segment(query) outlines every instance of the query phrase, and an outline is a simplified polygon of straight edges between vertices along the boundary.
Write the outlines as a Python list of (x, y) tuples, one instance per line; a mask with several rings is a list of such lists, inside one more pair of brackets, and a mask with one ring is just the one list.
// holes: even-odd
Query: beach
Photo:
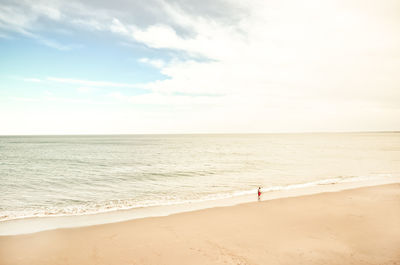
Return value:
[(139, 219), (122, 222), (84, 227), (60, 229), (22, 235), (0, 237), (0, 265), (21, 264), (38, 264), (42, 265), (59, 264), (400, 264), (400, 184), (392, 184), (287, 198), (247, 203), (234, 206), (213, 208), (164, 216)]
[(115, 0), (111, 1), (57, 0), (0, 0), (0, 252), (0, 265), (318, 265), (400, 265), (400, 45), (400, 0), (366, 1), (359, 0), (305, 1), (220, 0), (210, 1), (153, 0), (145, 1)]

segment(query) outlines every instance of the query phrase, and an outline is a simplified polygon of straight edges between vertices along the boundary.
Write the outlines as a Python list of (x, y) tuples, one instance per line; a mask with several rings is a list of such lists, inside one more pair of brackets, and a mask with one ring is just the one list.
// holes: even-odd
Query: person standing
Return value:
[(261, 195), (261, 187), (259, 187), (258, 190), (258, 201), (260, 201)]

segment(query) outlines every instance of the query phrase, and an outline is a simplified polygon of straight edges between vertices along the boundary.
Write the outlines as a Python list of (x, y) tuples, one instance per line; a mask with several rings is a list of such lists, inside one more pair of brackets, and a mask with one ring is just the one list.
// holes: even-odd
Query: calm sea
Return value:
[(356, 181), (400, 176), (400, 133), (347, 133), (329, 134), (318, 134), (180, 135), (131, 135), (107, 136), (0, 136), (0, 221), (37, 216), (80, 215), (129, 208), (176, 204), (232, 197), (255, 192), (258, 186), (262, 186), (265, 192), (282, 189), (288, 189), (312, 185), (330, 184), (345, 181)]

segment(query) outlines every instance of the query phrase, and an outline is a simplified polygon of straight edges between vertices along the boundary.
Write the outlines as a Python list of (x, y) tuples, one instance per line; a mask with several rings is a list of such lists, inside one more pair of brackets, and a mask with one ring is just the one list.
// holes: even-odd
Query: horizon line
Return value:
[(197, 132), (189, 133), (87, 133), (55, 134), (1, 134), (0, 132), (0, 137), (4, 137), (35, 136), (128, 136), (132, 135), (133, 136), (138, 135), (136, 136), (157, 135), (249, 135), (254, 134), (252, 135), (277, 134), (333, 134), (338, 133), (336, 134), (355, 133), (400, 133), (400, 130), (379, 130), (373, 131), (375, 130), (361, 131), (356, 130), (352, 131), (351, 130), (347, 131), (310, 131), (288, 132), (219, 132), (201, 133), (203, 132), (195, 133)]

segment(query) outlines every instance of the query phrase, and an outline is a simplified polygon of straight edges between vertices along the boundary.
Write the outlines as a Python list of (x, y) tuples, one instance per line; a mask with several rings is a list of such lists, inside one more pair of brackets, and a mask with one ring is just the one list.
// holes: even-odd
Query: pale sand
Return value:
[(26, 235), (0, 237), (0, 264), (32, 264), (44, 265), (67, 264), (227, 264), (400, 264), (400, 184), (385, 185), (337, 192), (251, 203), (229, 207), (209, 209), (163, 217), (147, 218), (118, 223), (87, 227), (55, 230)]

